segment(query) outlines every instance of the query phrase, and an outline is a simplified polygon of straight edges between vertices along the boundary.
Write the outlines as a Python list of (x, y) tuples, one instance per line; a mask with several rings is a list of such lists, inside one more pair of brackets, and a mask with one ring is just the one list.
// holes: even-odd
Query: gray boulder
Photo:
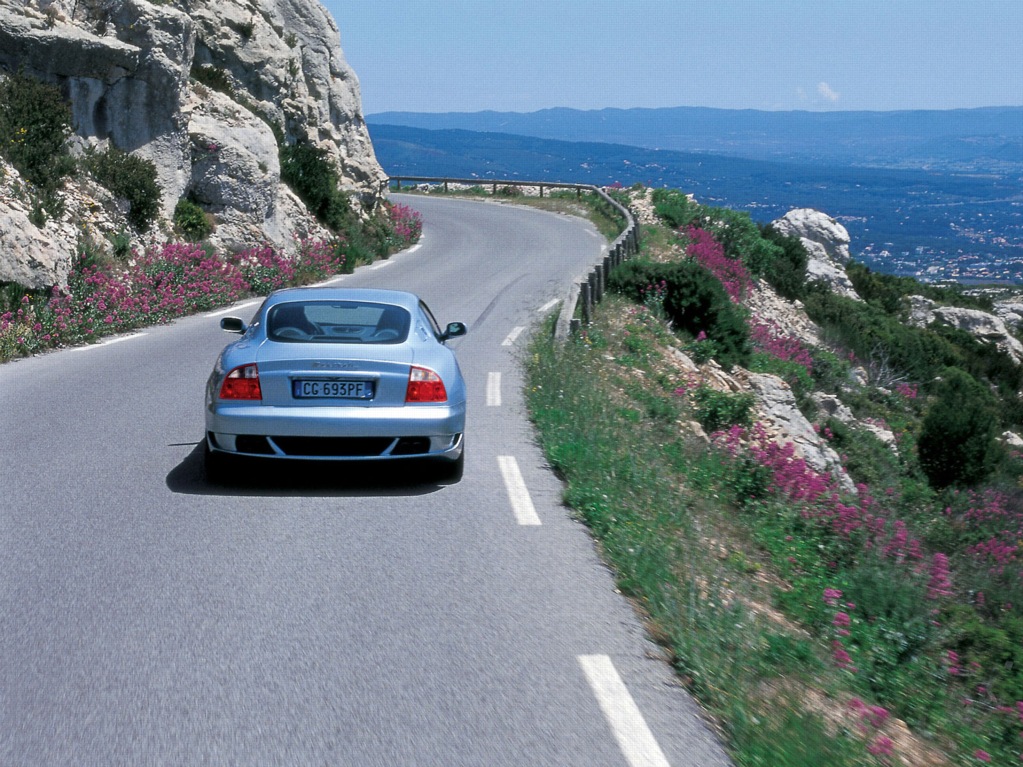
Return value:
[(978, 310), (954, 307), (940, 306), (934, 302), (919, 296), (910, 296), (911, 309), (910, 322), (918, 327), (924, 327), (936, 321), (966, 331), (982, 342), (994, 344), (997, 348), (1010, 356), (1016, 364), (1023, 364), (1023, 344), (1012, 335), (1002, 318), (994, 314)]
[(1008, 324), (1019, 328), (1023, 328), (1023, 303), (1017, 299), (1012, 300), (1000, 301), (995, 303), (994, 309), (996, 314)]
[(860, 299), (846, 273), (843, 266), (850, 261), (850, 237), (847, 230), (835, 219), (819, 211), (805, 208), (790, 211), (780, 218), (772, 222), (771, 226), (783, 235), (798, 237), (808, 252), (807, 278), (811, 281), (822, 281), (839, 294), (856, 300)]
[(831, 474), (843, 490), (854, 494), (855, 485), (843, 468), (838, 454), (820, 438), (813, 426), (799, 410), (792, 390), (784, 380), (775, 375), (748, 373), (748, 387), (756, 400), (757, 418), (774, 438), (781, 442), (792, 442), (799, 455), (817, 472)]

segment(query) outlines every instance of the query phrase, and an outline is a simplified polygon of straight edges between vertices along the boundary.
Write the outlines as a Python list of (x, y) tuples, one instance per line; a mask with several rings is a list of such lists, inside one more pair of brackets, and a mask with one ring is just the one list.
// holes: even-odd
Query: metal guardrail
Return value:
[[(544, 189), (562, 189), (575, 190), (580, 198), (584, 192), (593, 193), (610, 204), (626, 221), (626, 227), (609, 246), (602, 259), (586, 274), (572, 283), (566, 292), (555, 328), (555, 338), (560, 342), (565, 341), (571, 334), (579, 331), (582, 325), (588, 325), (593, 317), (593, 306), (603, 298), (611, 270), (639, 251), (639, 226), (631, 211), (616, 201), (601, 188), (593, 185), (566, 183), (522, 181), (518, 180), (466, 179), (439, 177), (391, 176), (389, 181), (395, 185), (395, 191), (400, 192), (402, 182), (442, 186), (445, 192), (449, 191), (449, 185), (462, 185), (472, 187), (491, 187), (491, 193), (496, 195), (499, 188), (516, 187), (538, 188), (540, 198), (544, 196)], [(582, 318), (576, 318), (577, 308)]]

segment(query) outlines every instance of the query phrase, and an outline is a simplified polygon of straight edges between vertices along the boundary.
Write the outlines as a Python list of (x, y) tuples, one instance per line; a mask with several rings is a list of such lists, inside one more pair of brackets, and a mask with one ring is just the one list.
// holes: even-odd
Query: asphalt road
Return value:
[[(546, 466), (524, 415), (518, 357), (545, 307), (598, 257), (604, 242), (589, 225), (573, 218), (495, 204), (404, 197), (425, 216), (422, 245), (341, 279), (339, 285), (410, 288), (425, 298), (442, 324), (458, 319), (470, 325), (469, 336), (453, 341), (469, 386), (466, 470), (460, 484), (441, 485), (363, 469), (257, 470), (229, 486), (208, 485), (202, 473), (203, 385), (216, 354), (232, 337), (220, 332), (217, 317), (196, 316), (98, 346), (60, 351), (0, 366), (3, 454), (0, 460), (0, 765), (286, 765), (423, 766), (490, 765), (652, 767), (729, 763), (600, 561), (586, 530), (560, 505), (560, 485)], [(233, 312), (248, 320), (254, 305)]]

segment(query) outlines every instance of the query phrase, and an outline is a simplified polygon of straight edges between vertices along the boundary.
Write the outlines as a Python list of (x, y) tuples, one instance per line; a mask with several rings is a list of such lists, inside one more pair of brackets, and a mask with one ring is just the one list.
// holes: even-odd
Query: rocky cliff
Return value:
[[(294, 236), (321, 233), (298, 199), (281, 181), (278, 146), (302, 141), (323, 151), (358, 207), (371, 208), (379, 202), (386, 178), (375, 158), (363, 117), (357, 79), (342, 57), (339, 30), (319, 0), (180, 0), (161, 4), (131, 0), (0, 0), (0, 72), (18, 72), (57, 85), (72, 107), (76, 151), (113, 146), (152, 161), (156, 165), (164, 227), (179, 199), (188, 196), (215, 218), (214, 243), (226, 248), (266, 241), (285, 247)], [(61, 281), (83, 227), (101, 235), (125, 229), (123, 207), (83, 178), (69, 180), (63, 191), (67, 212), (42, 227), (33, 226), (17, 196), (17, 173), (7, 165), (0, 174), (0, 279), (37, 287)]]

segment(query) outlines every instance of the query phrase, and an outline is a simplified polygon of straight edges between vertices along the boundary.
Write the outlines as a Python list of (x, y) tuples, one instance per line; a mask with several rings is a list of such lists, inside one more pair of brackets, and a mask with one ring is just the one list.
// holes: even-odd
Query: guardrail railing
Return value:
[(403, 183), (422, 184), (442, 186), (445, 192), (450, 191), (450, 185), (491, 188), (491, 193), (496, 195), (499, 188), (516, 187), (537, 188), (540, 197), (544, 197), (544, 190), (560, 189), (575, 190), (580, 197), (585, 192), (595, 194), (607, 202), (622, 216), (626, 223), (624, 229), (608, 247), (600, 261), (593, 266), (591, 270), (571, 284), (566, 292), (555, 328), (555, 337), (560, 341), (567, 340), (570, 334), (578, 332), (582, 325), (588, 325), (592, 318), (594, 305), (601, 300), (605, 292), (609, 274), (612, 269), (639, 251), (639, 226), (632, 212), (609, 195), (602, 188), (592, 185), (568, 183), (524, 181), (519, 180), (465, 179), (440, 177), (392, 176), (390, 182), (396, 192), (401, 192)]

